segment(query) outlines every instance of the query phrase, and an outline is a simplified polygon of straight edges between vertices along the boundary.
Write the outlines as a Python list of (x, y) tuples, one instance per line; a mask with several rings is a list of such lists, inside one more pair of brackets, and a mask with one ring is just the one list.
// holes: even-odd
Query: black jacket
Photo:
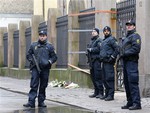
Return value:
[(109, 59), (112, 58), (114, 59), (114, 62), (119, 52), (119, 49), (117, 41), (114, 37), (113, 38), (111, 34), (110, 36), (104, 38), (101, 45), (100, 52), (100, 59), (104, 62), (109, 62)]
[(91, 53), (90, 51), (91, 58), (95, 59), (98, 58), (99, 58), (100, 48), (102, 40), (102, 39), (98, 37), (100, 36), (94, 36), (96, 37), (92, 37), (90, 42), (88, 46), (88, 48), (91, 48)]
[(141, 49), (141, 38), (139, 34), (134, 31), (136, 30), (131, 30), (133, 31), (128, 31), (126, 38), (122, 41), (123, 56), (124, 59), (131, 60), (138, 60), (140, 51)]
[(49, 42), (45, 41), (44, 43), (40, 43), (40, 41), (36, 41), (38, 42), (33, 42), (30, 47), (29, 49), (26, 57), (29, 62), (32, 63), (34, 62), (32, 56), (32, 54), (34, 54), (36, 59), (38, 63), (40, 68), (43, 69), (50, 69), (52, 64), (55, 62), (56, 62), (57, 58), (56, 54), (54, 50), (54, 47)]

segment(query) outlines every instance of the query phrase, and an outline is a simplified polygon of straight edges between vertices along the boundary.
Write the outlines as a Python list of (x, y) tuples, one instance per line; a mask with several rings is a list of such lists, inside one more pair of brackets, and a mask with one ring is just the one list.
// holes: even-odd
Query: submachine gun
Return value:
[(33, 61), (33, 65), (30, 67), (30, 71), (35, 65), (37, 69), (39, 74), (40, 74), (41, 70), (37, 61), (37, 59), (36, 59), (34, 54), (32, 54)]
[[(90, 52), (86, 51), (86, 55), (88, 60), (87, 63), (89, 63), (90, 70), (92, 67), (92, 61)], [(89, 48), (89, 44), (88, 43), (87, 48)]]

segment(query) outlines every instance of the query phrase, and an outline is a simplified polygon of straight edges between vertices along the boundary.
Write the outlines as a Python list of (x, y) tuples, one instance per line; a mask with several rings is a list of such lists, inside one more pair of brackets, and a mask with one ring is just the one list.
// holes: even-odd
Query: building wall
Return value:
[[(103, 37), (103, 33), (102, 31), (105, 26), (110, 26), (112, 30), (112, 31), (116, 31), (116, 21), (111, 19), (111, 13), (96, 13), (95, 16), (96, 14), (95, 19), (95, 27), (98, 27), (99, 28), (101, 32), (100, 31), (100, 36)], [(106, 11), (110, 11), (112, 7), (113, 8), (116, 8), (116, 0), (96, 0), (95, 3), (95, 10)], [(113, 35), (116, 36), (116, 32), (113, 32)]]
[(34, 0), (33, 7), (33, 8), (34, 13), (32, 14), (37, 15), (43, 15), (43, 0)]
[(33, 15), (33, 0), (0, 0), (0, 27), (7, 27), (9, 23), (19, 23), (20, 20), (31, 20), (31, 16)]
[[(60, 9), (61, 15), (66, 15), (68, 14), (69, 6), (70, 8), (69, 4), (70, 0), (34, 0), (34, 15), (43, 15), (43, 16), (46, 22), (47, 20), (47, 16), (49, 7), (50, 8), (57, 8), (59, 11)], [(94, 1), (96, 0), (84, 0), (85, 5), (85, 9), (92, 7), (95, 7), (95, 2), (98, 0)]]
[(0, 14), (0, 27), (8, 27), (8, 23), (9, 24), (15, 23), (18, 24), (19, 27), (19, 22), (22, 20), (28, 21), (32, 21), (31, 20), (32, 15), (30, 13), (30, 15), (16, 14)]
[(51, 8), (57, 8), (57, 0), (34, 0), (34, 5), (33, 9), (34, 11), (34, 15), (43, 15), (45, 21), (47, 21), (48, 13), (48, 9)]
[(0, 0), (0, 13), (3, 14), (33, 14), (33, 0)]

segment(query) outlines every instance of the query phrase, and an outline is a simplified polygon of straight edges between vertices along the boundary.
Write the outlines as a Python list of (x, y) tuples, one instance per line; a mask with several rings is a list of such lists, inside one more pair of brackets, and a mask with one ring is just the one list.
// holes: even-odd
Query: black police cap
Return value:
[(105, 26), (103, 29), (103, 32), (107, 30), (110, 32), (111, 32), (111, 28), (109, 26)]
[(134, 20), (130, 20), (126, 22), (126, 25), (134, 25), (135, 26), (136, 25)]
[(42, 30), (42, 31), (39, 32), (39, 35), (47, 35), (47, 32)]
[(95, 30), (99, 35), (99, 29), (97, 28), (93, 28), (93, 30)]

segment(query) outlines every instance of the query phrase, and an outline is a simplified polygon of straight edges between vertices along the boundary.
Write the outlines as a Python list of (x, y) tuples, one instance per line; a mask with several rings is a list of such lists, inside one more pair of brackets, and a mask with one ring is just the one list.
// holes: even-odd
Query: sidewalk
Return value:
[[(93, 93), (93, 89), (83, 88), (67, 89), (59, 87), (52, 87), (48, 86), (46, 94), (47, 101), (51, 100), (54, 101), (68, 104), (81, 107), (95, 111), (97, 111), (100, 113), (103, 111), (103, 112), (116, 113), (150, 113), (150, 98), (142, 98), (142, 110), (136, 110), (132, 111), (128, 110), (122, 110), (121, 107), (122, 105), (126, 104), (126, 100), (125, 93), (123, 92), (115, 92), (115, 100), (113, 101), (106, 101), (94, 98), (90, 98), (87, 96)], [(14, 79), (16, 78), (2, 77), (0, 75), (0, 88), (1, 88), (9, 90), (16, 92), (27, 94), (29, 90), (30, 80)]]

